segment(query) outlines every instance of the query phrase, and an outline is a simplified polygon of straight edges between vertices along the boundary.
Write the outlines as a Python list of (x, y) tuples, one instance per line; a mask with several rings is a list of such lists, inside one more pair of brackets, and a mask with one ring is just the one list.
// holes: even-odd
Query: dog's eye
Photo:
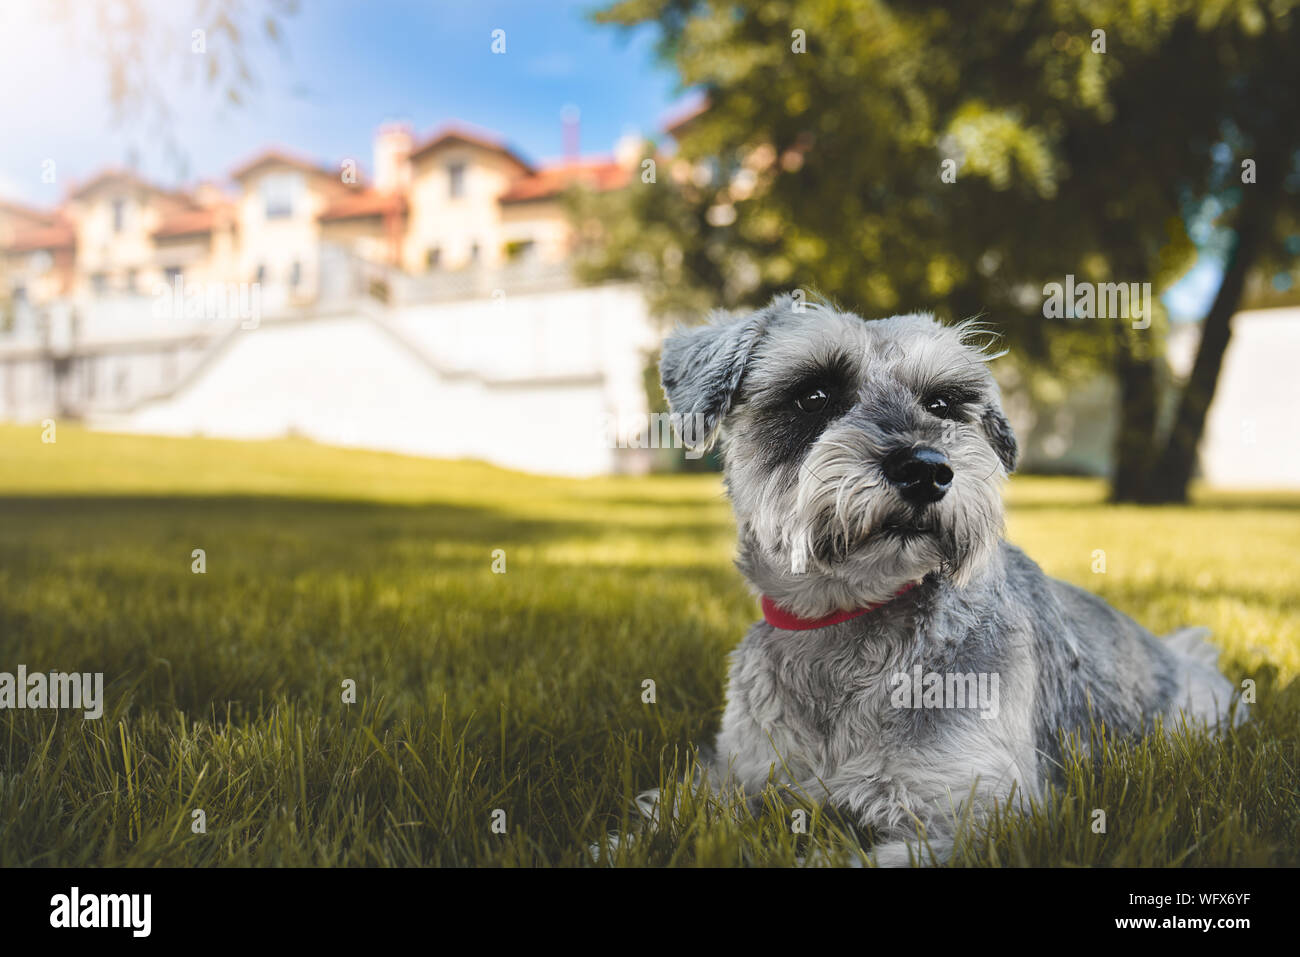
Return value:
[(824, 411), (829, 401), (829, 395), (823, 388), (814, 388), (795, 400), (795, 405), (802, 413), (812, 414)]
[(950, 418), (957, 412), (957, 404), (945, 395), (932, 395), (923, 400), (923, 406), (928, 413), (940, 418)]

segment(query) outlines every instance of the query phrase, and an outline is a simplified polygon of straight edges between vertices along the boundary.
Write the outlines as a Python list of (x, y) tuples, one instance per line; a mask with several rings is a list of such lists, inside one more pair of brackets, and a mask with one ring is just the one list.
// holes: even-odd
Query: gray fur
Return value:
[(703, 424), (703, 435), (682, 434), (683, 443), (688, 449), (711, 448), (723, 418), (730, 410), (734, 394), (749, 362), (754, 347), (761, 338), (772, 313), (771, 308), (740, 319), (723, 312), (715, 312), (707, 325), (681, 328), (664, 343), (660, 365), (662, 385), (673, 412), (680, 414), (682, 422), (699, 415)]
[[(770, 780), (847, 810), (882, 836), (874, 854), (880, 864), (902, 864), (917, 855), (918, 821), (930, 849), (942, 857), (951, 849), (955, 821), (1011, 794), (1038, 799), (1059, 765), (1058, 735), (1103, 722), (1112, 734), (1144, 735), (1158, 719), (1216, 724), (1229, 718), (1233, 688), (1216, 669), (1217, 652), (1192, 631), (1161, 640), (1090, 593), (1046, 576), (1030, 558), (1004, 540), (1000, 487), (1017, 460), (1016, 444), (974, 325), (945, 326), (921, 313), (871, 321), (826, 307), (781, 297), (751, 317), (715, 315), (708, 326), (679, 331), (665, 343), (660, 371), (673, 412), (705, 414), (710, 438), (721, 431), (728, 489), (739, 525), (739, 568), (754, 588), (794, 613), (808, 618), (888, 600), (883, 608), (840, 624), (791, 633), (759, 621), (732, 654), (727, 701), (710, 776), (755, 796)], [(992, 721), (974, 708), (899, 708), (892, 696), (899, 676), (919, 666), (923, 673), (997, 675), (1000, 705)], [(947, 495), (917, 511), (882, 476), (880, 462), (893, 449), (923, 445), (942, 450), (955, 473)], [(819, 431), (790, 403), (790, 388), (819, 365), (838, 370), (835, 413)], [(958, 417), (941, 420), (921, 406), (936, 393), (962, 396)], [(816, 432), (803, 445), (791, 437)], [(893, 599), (909, 582), (920, 585)]]

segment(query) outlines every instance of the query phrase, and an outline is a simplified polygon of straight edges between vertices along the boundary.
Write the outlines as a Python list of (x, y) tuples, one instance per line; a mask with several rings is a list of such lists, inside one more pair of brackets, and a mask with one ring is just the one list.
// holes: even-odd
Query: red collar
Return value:
[(766, 595), (762, 596), (761, 603), (764, 618), (768, 624), (776, 628), (789, 631), (799, 631), (816, 629), (840, 623), (860, 616), (880, 608), (914, 588), (918, 583), (913, 582), (906, 585), (885, 601), (848, 611), (840, 611), (818, 618), (803, 618), (782, 609)]

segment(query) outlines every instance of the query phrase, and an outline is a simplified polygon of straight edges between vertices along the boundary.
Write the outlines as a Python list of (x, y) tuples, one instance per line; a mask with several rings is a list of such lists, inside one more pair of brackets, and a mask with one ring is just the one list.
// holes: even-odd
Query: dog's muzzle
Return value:
[(885, 458), (882, 468), (886, 480), (897, 489), (904, 499), (915, 506), (921, 507), (942, 499), (951, 486), (954, 474), (945, 455), (937, 449), (924, 446), (896, 450)]

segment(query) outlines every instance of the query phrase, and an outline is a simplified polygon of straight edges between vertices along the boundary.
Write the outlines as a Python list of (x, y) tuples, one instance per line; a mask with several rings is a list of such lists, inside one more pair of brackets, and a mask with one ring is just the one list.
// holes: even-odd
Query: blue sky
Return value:
[[(304, 0), (298, 13), (284, 22), (287, 54), (261, 41), (249, 47), (258, 88), (244, 108), (225, 106), (195, 75), (196, 56), (189, 51), (192, 0), (148, 0), (164, 36), (175, 36), (175, 46), (156, 58), (176, 117), (170, 127), (190, 166), (184, 178), (149, 124), (115, 125), (111, 119), (103, 69), (91, 54), (95, 34), (83, 13), (79, 37), (65, 24), (51, 20), (49, 0), (2, 0), (0, 10), (0, 89), (6, 90), (0, 109), (5, 148), (0, 153), (0, 196), (45, 205), (57, 203), (71, 180), (84, 178), (106, 164), (123, 164), (134, 149), (141, 172), (163, 183), (224, 176), (242, 160), (266, 145), (278, 144), (331, 164), (353, 157), (369, 168), (371, 136), (377, 124), (389, 119), (407, 120), (420, 135), (453, 118), (494, 130), (534, 160), (562, 154), (561, 111), (569, 103), (580, 108), (582, 152), (607, 153), (626, 129), (653, 135), (686, 96), (673, 73), (654, 59), (654, 33), (593, 24), (584, 14), (602, 5), (589, 0), (455, 1)], [(506, 30), (506, 54), (491, 53), (492, 30)], [(41, 183), (42, 162), (55, 159), (56, 183)], [(215, 38), (207, 55), (221, 54)], [(93, 8), (89, 0), (73, 8)]]

